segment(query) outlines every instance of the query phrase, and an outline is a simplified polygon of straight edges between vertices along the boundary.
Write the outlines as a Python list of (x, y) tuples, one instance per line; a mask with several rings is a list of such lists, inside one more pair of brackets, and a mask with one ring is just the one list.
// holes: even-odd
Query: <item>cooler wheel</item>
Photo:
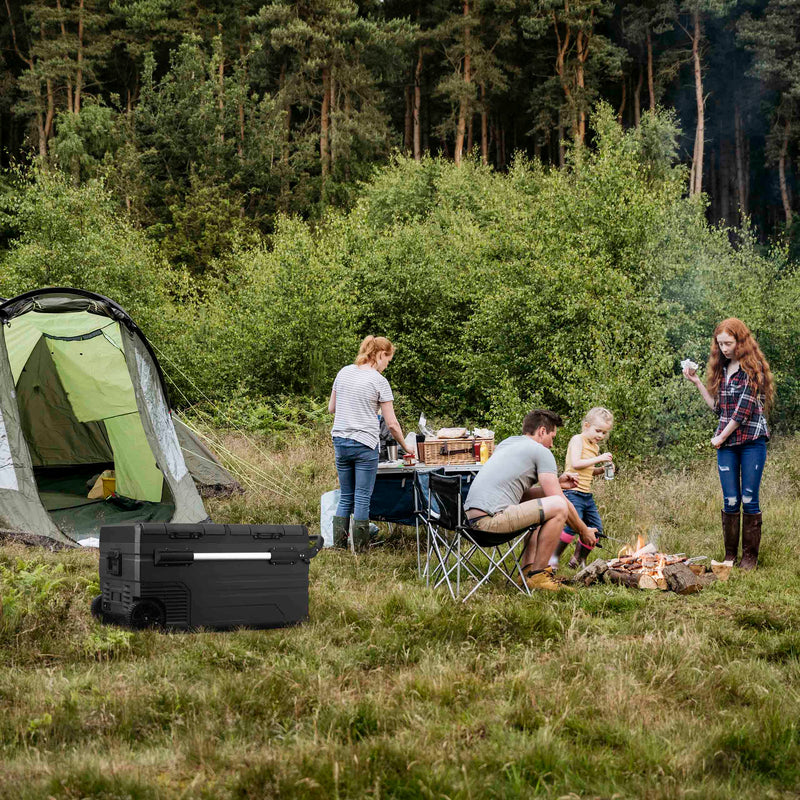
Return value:
[(165, 610), (161, 604), (153, 600), (140, 600), (133, 603), (127, 615), (126, 624), (135, 629), (141, 629), (155, 627), (164, 627), (166, 620)]
[(94, 598), (91, 603), (91, 607), (90, 607), (92, 616), (99, 622), (103, 623), (105, 622), (102, 610), (102, 594)]

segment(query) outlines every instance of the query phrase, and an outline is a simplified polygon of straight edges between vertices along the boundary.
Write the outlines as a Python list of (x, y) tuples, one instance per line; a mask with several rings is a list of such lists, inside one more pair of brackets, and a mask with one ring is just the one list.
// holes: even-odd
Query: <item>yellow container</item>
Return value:
[(109, 477), (101, 476), (102, 484), (103, 497), (106, 498), (115, 492), (115, 477), (113, 476)]

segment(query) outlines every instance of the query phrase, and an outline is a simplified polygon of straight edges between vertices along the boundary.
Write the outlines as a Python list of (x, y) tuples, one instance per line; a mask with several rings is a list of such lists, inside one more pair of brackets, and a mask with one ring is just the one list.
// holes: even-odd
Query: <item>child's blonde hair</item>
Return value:
[(582, 421), (582, 426), (585, 427), (596, 421), (609, 425), (609, 427), (613, 426), (614, 420), (613, 413), (605, 407), (593, 407), (587, 412)]

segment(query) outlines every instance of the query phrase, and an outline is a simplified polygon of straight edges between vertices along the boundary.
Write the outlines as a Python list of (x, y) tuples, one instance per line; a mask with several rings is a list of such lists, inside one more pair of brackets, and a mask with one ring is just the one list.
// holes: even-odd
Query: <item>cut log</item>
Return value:
[(597, 559), (579, 571), (572, 579), (573, 583), (589, 586), (599, 580), (608, 569), (607, 562), (602, 559)]
[(658, 576), (660, 577), (656, 577), (657, 588), (662, 591), (667, 591), (669, 588), (666, 578), (662, 576)]
[(645, 590), (658, 590), (658, 585), (656, 579), (652, 576), (646, 573), (639, 574), (638, 588)]
[(702, 589), (703, 585), (698, 578), (686, 564), (679, 563), (664, 567), (663, 573), (671, 590), (679, 594), (684, 595), (695, 593)]
[(612, 569), (608, 569), (604, 574), (604, 578), (607, 582), (622, 585), (631, 588), (639, 588), (639, 575), (624, 571)]
[(702, 586), (705, 588), (718, 581), (718, 577), (713, 572), (709, 572), (702, 575), (697, 576)]
[(705, 574), (706, 570), (706, 566), (701, 564), (690, 564), (689, 567), (694, 574), (698, 576)]
[(729, 579), (732, 568), (732, 564), (728, 564), (721, 562), (712, 561), (711, 566), (711, 572), (721, 581), (726, 581)]

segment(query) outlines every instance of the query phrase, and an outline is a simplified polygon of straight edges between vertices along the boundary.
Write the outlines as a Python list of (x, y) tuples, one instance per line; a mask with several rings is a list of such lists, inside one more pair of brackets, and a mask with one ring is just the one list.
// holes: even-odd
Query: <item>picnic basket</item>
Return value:
[(441, 439), (418, 442), (418, 459), (428, 465), (450, 465), (473, 464), (477, 462), (474, 453), (474, 445), (477, 441), (479, 447), (482, 442), (486, 441), (489, 457), (494, 449), (494, 439), (464, 438), (462, 439)]

